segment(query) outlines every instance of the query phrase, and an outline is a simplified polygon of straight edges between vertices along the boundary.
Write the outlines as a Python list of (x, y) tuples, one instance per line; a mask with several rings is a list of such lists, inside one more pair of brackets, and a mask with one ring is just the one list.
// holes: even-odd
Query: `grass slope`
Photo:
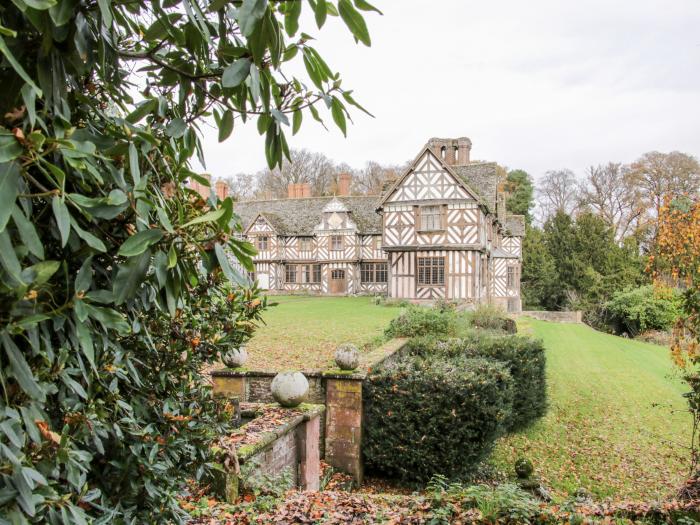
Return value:
[(266, 325), (260, 327), (248, 346), (250, 358), (246, 366), (251, 369), (276, 371), (289, 369), (312, 370), (334, 367), (333, 355), (337, 344), (351, 342), (367, 352), (382, 340), (383, 332), (391, 320), (401, 312), (400, 308), (374, 305), (371, 297), (270, 296), (269, 301), (280, 303), (263, 314)]
[(683, 398), (684, 386), (674, 373), (667, 348), (601, 333), (583, 325), (549, 323), (523, 318), (519, 322), (519, 330), (543, 339), (547, 353), (547, 368), (550, 409), (548, 415), (525, 432), (503, 438), (498, 444), (492, 460), (497, 467), (511, 472), (514, 461), (521, 456), (529, 457), (535, 464), (538, 474), (562, 497), (581, 486), (602, 497), (654, 499), (674, 492), (684, 479), (687, 467), (685, 444), (689, 443), (690, 421)]

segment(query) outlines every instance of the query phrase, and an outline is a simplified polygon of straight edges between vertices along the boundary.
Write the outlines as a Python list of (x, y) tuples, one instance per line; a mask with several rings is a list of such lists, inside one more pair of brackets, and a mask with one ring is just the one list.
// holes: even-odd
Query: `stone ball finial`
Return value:
[(271, 385), (271, 393), (276, 402), (282, 406), (288, 408), (296, 407), (306, 399), (309, 387), (308, 379), (300, 372), (279, 372), (273, 379)]
[(248, 358), (248, 354), (245, 346), (241, 345), (240, 347), (236, 348), (230, 348), (227, 352), (223, 354), (222, 359), (223, 363), (230, 368), (237, 368), (241, 367), (246, 363)]
[(335, 352), (335, 361), (339, 368), (342, 370), (350, 371), (356, 369), (359, 365), (359, 349), (354, 345), (350, 343), (345, 343), (338, 346)]

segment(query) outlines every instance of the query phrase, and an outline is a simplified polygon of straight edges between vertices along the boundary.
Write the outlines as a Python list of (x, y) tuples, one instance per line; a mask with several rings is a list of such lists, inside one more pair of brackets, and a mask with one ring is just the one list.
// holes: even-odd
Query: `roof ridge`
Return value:
[(322, 196), (301, 197), (287, 198), (289, 197), (270, 199), (262, 199), (258, 200), (254, 199), (250, 200), (242, 200), (234, 202), (234, 206), (237, 203), (243, 203), (247, 204), (272, 202), (289, 201), (297, 201), (317, 199), (328, 199), (339, 198), (343, 199), (350, 198), (364, 198), (369, 199), (373, 198), (376, 199), (381, 197), (380, 193), (375, 195), (352, 195), (342, 196), (338, 195)]

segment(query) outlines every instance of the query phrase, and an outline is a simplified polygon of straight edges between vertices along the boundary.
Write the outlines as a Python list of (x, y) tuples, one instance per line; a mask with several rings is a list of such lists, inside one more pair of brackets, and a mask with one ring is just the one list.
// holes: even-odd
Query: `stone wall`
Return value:
[(320, 420), (324, 410), (323, 405), (306, 405), (293, 409), (282, 409), (276, 405), (247, 404), (243, 414), (256, 423), (250, 427), (264, 430), (248, 430), (245, 425), (239, 428), (239, 435), (243, 435), (246, 439), (236, 444), (238, 471), (231, 469), (223, 486), (224, 497), (230, 503), (234, 503), (241, 493), (251, 491), (265, 483), (288, 480), (292, 486), (302, 490), (318, 491), (320, 482), (320, 461), (319, 442)]
[(554, 322), (569, 323), (582, 323), (582, 311), (522, 311), (520, 315), (531, 317), (538, 320)]
[[(336, 370), (304, 372), (309, 382), (308, 402), (325, 405), (326, 411), (320, 415), (320, 426), (318, 436), (320, 453), (331, 466), (352, 475), (358, 485), (362, 480), (361, 438), (362, 434), (362, 384), (369, 370), (381, 363), (395, 358), (406, 343), (407, 339), (394, 339), (362, 357), (360, 367), (352, 372)], [(232, 397), (237, 397), (243, 402), (257, 402), (268, 403), (273, 401), (270, 391), (270, 386), (275, 373), (269, 372), (229, 369), (212, 371), (212, 376), (215, 393)]]

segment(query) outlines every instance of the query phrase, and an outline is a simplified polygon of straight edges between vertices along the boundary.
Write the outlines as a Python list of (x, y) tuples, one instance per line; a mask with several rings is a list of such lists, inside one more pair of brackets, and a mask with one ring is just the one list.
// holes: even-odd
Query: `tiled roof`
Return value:
[[(234, 212), (241, 217), (245, 231), (260, 213), (271, 223), (279, 235), (294, 235), (309, 236), (314, 235), (314, 228), (321, 222), (324, 207), (330, 203), (334, 197), (320, 197), (251, 201), (243, 201), (234, 203)], [(378, 196), (351, 196), (347, 197), (335, 197), (349, 209), (350, 218), (357, 224), (359, 234), (381, 234), (381, 216), (375, 211), (381, 198)]]
[(505, 220), (505, 228), (509, 232), (511, 236), (522, 237), (525, 235), (525, 217), (522, 215), (508, 215)]
[(466, 165), (454, 165), (450, 167), (463, 181), (481, 197), (491, 213), (495, 213), (497, 196), (498, 178), (496, 169), (498, 165), (494, 162), (476, 162)]

